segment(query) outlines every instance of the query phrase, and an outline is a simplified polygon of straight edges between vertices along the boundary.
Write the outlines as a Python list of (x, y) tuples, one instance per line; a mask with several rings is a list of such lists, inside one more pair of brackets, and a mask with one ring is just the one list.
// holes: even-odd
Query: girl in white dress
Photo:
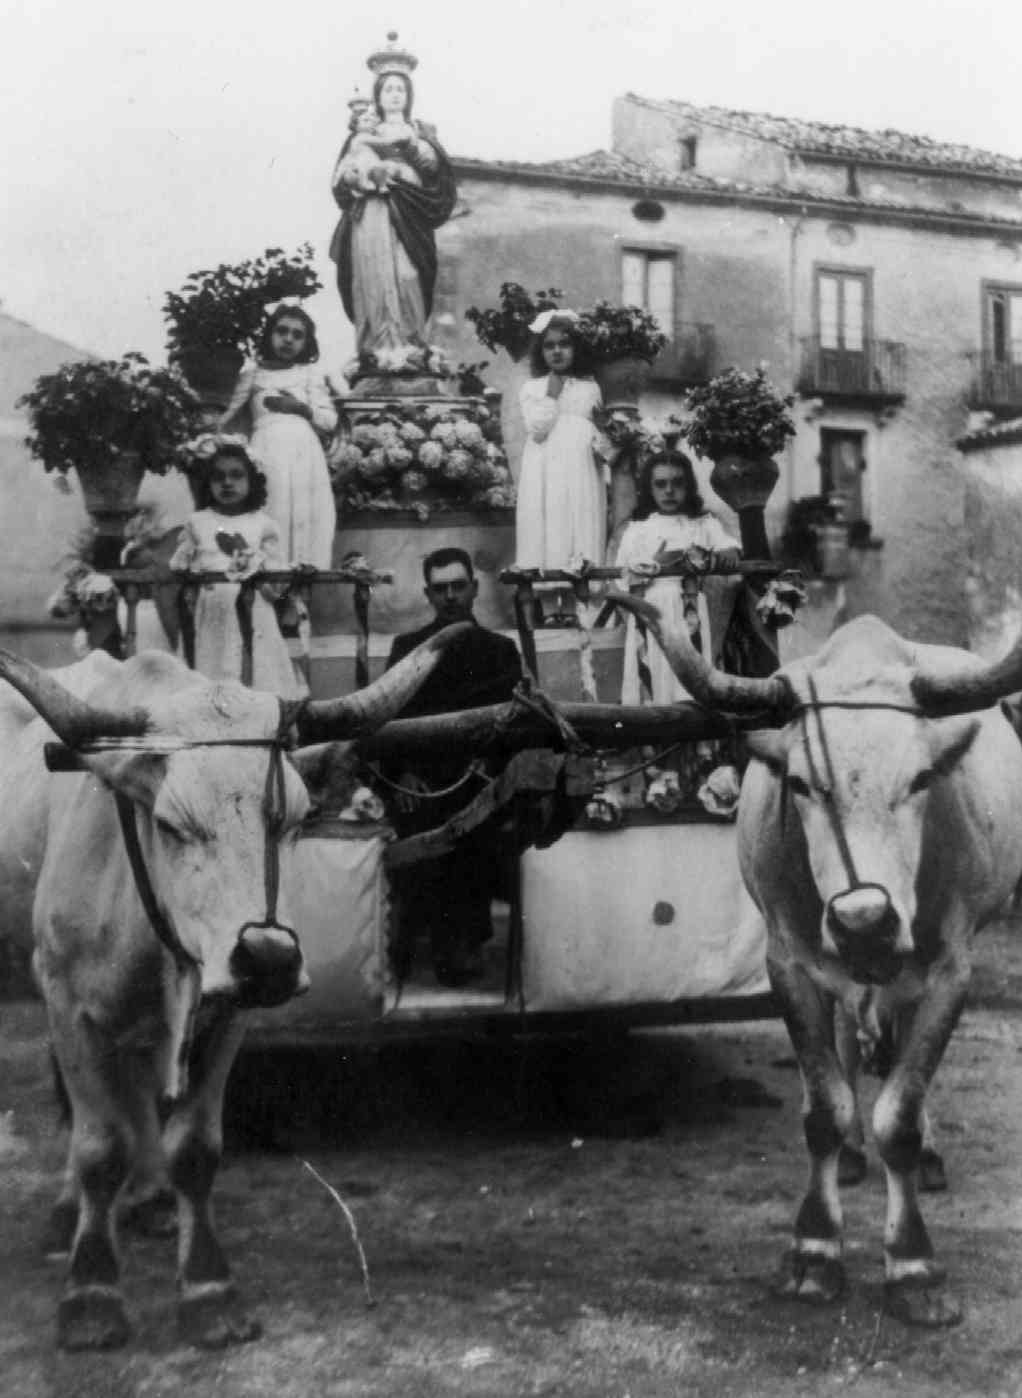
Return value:
[[(705, 510), (689, 457), (673, 449), (654, 459), (640, 484), (639, 504), (621, 539), (615, 563), (629, 572), (630, 590), (641, 593), (659, 608), (667, 623), (687, 625), (694, 644), (711, 660), (714, 652), (705, 597), (698, 577), (657, 577), (658, 568), (671, 554), (697, 546), (709, 552), (718, 566), (733, 566), (740, 557), (740, 547), (715, 516)], [(651, 634), (642, 635), (630, 614), (627, 622), (621, 702), (667, 704), (690, 697), (673, 672), (665, 655)]]
[(593, 416), (602, 403), (599, 387), (586, 372), (583, 348), (576, 337), (578, 318), (573, 311), (546, 311), (533, 321), (532, 378), (524, 384), (519, 397), (527, 435), (517, 490), (516, 529), (516, 562), (520, 568), (563, 569), (574, 559), (583, 558), (594, 564), (603, 564), (606, 541), (607, 500), (603, 466), (596, 452), (600, 438)]
[[(297, 679), (273, 607), (276, 591), (270, 584), (242, 591), (241, 582), (264, 569), (284, 568), (277, 526), (263, 508), (266, 501), (266, 480), (256, 468), (242, 438), (221, 441), (195, 487), (197, 509), (185, 522), (178, 547), (170, 561), (170, 569), (183, 572), (226, 572), (238, 581), (199, 584), (194, 611), (194, 668), (211, 679), (239, 681), (282, 697), (301, 697), (305, 692)], [(251, 598), (251, 611), (244, 603)]]
[(315, 366), (319, 356), (314, 323), (301, 307), (280, 305), (268, 319), (260, 342), (258, 362), (243, 369), (220, 427), (222, 431), (248, 406), (252, 417), (251, 449), (265, 472), (268, 492), (267, 511), (279, 526), (284, 553), (292, 563), (327, 570), (331, 565), (337, 513), (325, 456), (318, 433), (330, 434), (337, 426), (337, 416), (325, 379)]

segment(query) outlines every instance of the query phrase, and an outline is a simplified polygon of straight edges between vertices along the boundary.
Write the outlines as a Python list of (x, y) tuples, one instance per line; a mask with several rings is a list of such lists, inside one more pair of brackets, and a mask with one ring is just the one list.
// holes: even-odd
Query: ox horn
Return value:
[(1022, 689), (1022, 634), (1013, 648), (1002, 660), (986, 666), (978, 666), (942, 674), (919, 671), (913, 678), (911, 684), (912, 693), (922, 709), (931, 714), (948, 716), (992, 707), (1003, 697)]
[(150, 720), (146, 710), (139, 708), (109, 710), (98, 707), (74, 695), (49, 673), (15, 654), (0, 649), (0, 676), (17, 689), (68, 747), (77, 747), (101, 737), (140, 736), (148, 730)]
[(294, 719), (302, 742), (359, 737), (372, 732), (397, 715), (433, 671), (448, 646), (471, 629), (472, 623), (460, 622), (443, 629), (423, 642), (396, 665), (367, 687), (340, 698), (310, 701), (296, 706)]
[(665, 623), (659, 609), (648, 601), (612, 589), (605, 595), (619, 607), (631, 613), (652, 631), (665, 654), (676, 676), (696, 702), (708, 710), (738, 713), (763, 710), (782, 711), (792, 706), (792, 691), (781, 676), (763, 678), (730, 675), (714, 667), (693, 647), (686, 627), (677, 628)]

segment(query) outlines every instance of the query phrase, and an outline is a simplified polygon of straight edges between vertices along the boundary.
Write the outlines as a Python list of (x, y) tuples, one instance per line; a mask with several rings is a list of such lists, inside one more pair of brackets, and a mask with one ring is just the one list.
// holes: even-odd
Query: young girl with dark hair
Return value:
[[(699, 577), (658, 577), (659, 566), (673, 554), (696, 547), (707, 551), (719, 565), (727, 566), (738, 561), (741, 548), (715, 516), (705, 510), (690, 459), (679, 451), (669, 450), (651, 460), (640, 482), (638, 503), (631, 522), (624, 531), (617, 552), (616, 565), (628, 571), (631, 590), (640, 592), (660, 609), (666, 621), (676, 626), (687, 625), (694, 644), (711, 660), (713, 649), (706, 603)], [(621, 702), (667, 704), (689, 697), (654, 638), (641, 632), (630, 615), (627, 622)]]
[(247, 407), (251, 412), (253, 428), (250, 445), (266, 473), (269, 513), (279, 526), (284, 551), (291, 561), (324, 569), (331, 567), (336, 511), (327, 465), (319, 435), (333, 432), (338, 420), (324, 376), (315, 366), (319, 355), (314, 322), (300, 307), (283, 304), (268, 317), (261, 338), (257, 362), (244, 368), (220, 426), (223, 431)]
[(214, 452), (195, 484), (197, 509), (184, 523), (180, 543), (170, 562), (171, 569), (182, 572), (226, 572), (232, 581), (199, 584), (191, 627), (194, 654), (185, 656), (199, 672), (214, 680), (234, 680), (283, 697), (300, 697), (305, 691), (297, 678), (273, 608), (277, 590), (267, 584), (242, 591), (241, 582), (262, 570), (286, 567), (276, 523), (265, 511), (268, 484), (254, 462), (243, 439), (219, 437)]
[(516, 564), (522, 568), (564, 569), (574, 557), (599, 564), (603, 562), (606, 543), (606, 490), (603, 465), (596, 451), (600, 438), (593, 417), (603, 401), (577, 333), (578, 317), (569, 310), (544, 311), (533, 323), (532, 378), (524, 384), (519, 397), (527, 435), (518, 483), (516, 522)]

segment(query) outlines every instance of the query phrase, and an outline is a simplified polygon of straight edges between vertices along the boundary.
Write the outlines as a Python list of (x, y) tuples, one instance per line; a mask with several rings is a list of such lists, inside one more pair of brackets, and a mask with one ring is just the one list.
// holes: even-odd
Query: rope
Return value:
[(386, 787), (400, 794), (422, 800), (435, 800), (443, 798), (457, 791), (469, 781), (474, 775), (487, 780), (491, 786), (494, 779), (487, 779), (484, 770), (479, 762), (473, 762), (455, 782), (444, 788), (422, 791), (407, 788), (387, 778), (375, 764), (367, 764), (369, 771)]
[(562, 715), (555, 704), (541, 690), (533, 688), (526, 679), (516, 686), (511, 699), (511, 711), (502, 728), (510, 726), (515, 716), (515, 706), (532, 713), (548, 723), (556, 730), (568, 751), (581, 754), (591, 752), (591, 747), (582, 741), (573, 726)]

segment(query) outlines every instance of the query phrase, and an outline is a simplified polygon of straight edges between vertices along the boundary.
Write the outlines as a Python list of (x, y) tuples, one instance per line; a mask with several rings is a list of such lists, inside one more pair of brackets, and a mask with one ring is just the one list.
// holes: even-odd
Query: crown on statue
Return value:
[(387, 35), (387, 46), (371, 54), (367, 60), (367, 66), (377, 78), (387, 74), (398, 74), (409, 78), (418, 64), (418, 58), (409, 51), (399, 46), (397, 42), (398, 36), (397, 31), (390, 31)]
[(365, 96), (356, 85), (347, 105), (354, 115), (357, 115), (369, 108), (372, 104), (371, 99)]

